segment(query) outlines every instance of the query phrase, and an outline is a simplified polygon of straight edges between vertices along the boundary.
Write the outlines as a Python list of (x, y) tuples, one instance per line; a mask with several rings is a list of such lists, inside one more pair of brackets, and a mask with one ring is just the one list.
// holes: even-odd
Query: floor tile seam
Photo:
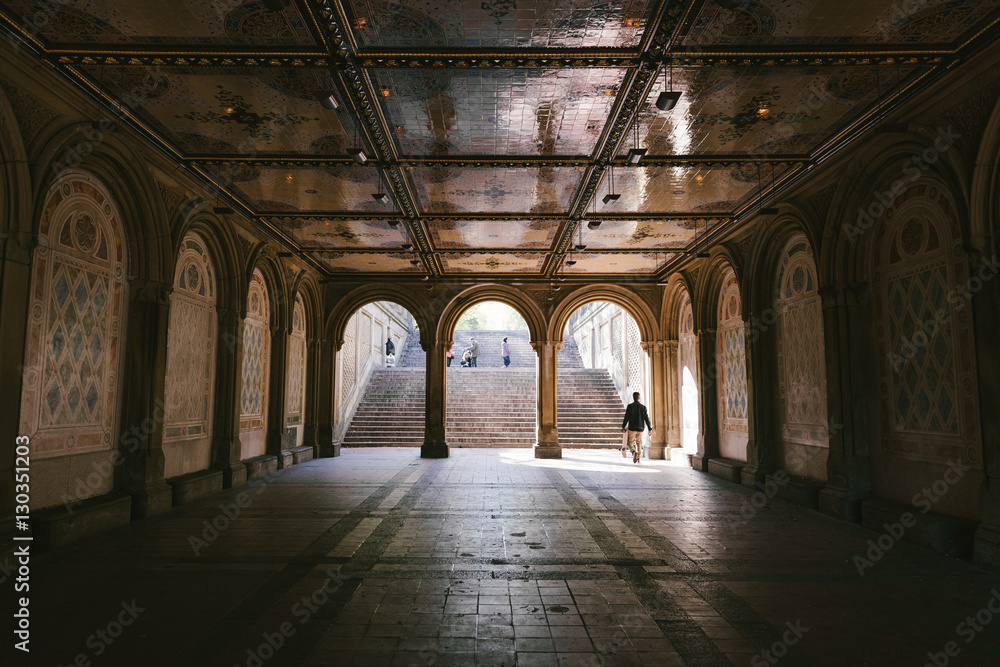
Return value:
[(685, 555), (683, 551), (671, 543), (668, 539), (653, 528), (648, 521), (639, 517), (628, 507), (614, 496), (608, 495), (609, 487), (603, 487), (594, 482), (590, 475), (580, 471), (571, 471), (581, 484), (597, 497), (614, 516), (619, 521), (626, 526), (655, 553), (678, 571), (696, 571), (701, 569), (697, 563)]
[[(657, 624), (666, 637), (680, 653), (687, 664), (696, 665), (704, 656), (711, 656), (709, 664), (720, 664), (725, 658), (714, 642), (710, 640), (696, 623), (643, 568), (631, 567), (614, 567), (619, 577), (627, 584), (643, 609)], [(604, 543), (618, 542), (618, 550), (627, 552), (627, 548), (566, 481), (557, 475), (550, 475), (553, 484), (567, 503), (577, 511), (581, 521), (591, 534), (595, 542), (604, 549)], [(676, 633), (676, 626), (661, 625), (661, 620), (688, 621), (691, 631), (680, 635)], [(586, 488), (588, 480), (579, 480)], [(593, 493), (593, 485), (589, 489)]]

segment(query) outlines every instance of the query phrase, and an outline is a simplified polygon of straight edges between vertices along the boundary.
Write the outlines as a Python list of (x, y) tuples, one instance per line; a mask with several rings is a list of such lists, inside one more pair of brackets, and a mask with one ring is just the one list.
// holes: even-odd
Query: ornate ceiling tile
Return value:
[[(875, 106), (881, 94), (889, 94), (903, 84), (915, 68), (896, 68), (880, 71), (875, 68), (841, 68), (787, 69), (701, 67), (673, 69), (673, 90), (683, 91), (676, 107), (668, 113), (658, 112), (652, 103), (665, 88), (661, 77), (651, 91), (646, 109), (639, 116), (638, 145), (647, 149), (649, 155), (792, 155), (809, 154)], [(624, 156), (635, 142), (631, 134), (620, 146), (619, 155)]]
[(191, 2), (183, 0), (161, 0), (154, 2), (139, 0), (61, 0), (56, 11), (40, 11), (40, 3), (30, 0), (4, 0), (3, 4), (22, 16), (42, 15), (48, 20), (38, 21), (40, 34), (53, 44), (142, 44), (227, 45), (242, 44), (273, 47), (316, 44), (316, 40), (294, 2), (281, 12), (268, 11), (263, 2), (242, 2), (237, 0), (212, 2)]
[[(603, 202), (605, 194), (611, 193), (611, 179), (608, 173), (598, 189), (596, 211), (588, 210), (587, 216), (599, 218), (604, 214), (650, 213), (657, 214), (730, 214), (758, 192), (757, 169), (752, 165), (748, 172), (737, 167), (728, 169), (693, 167), (645, 167), (615, 168), (614, 173), (614, 193), (621, 196), (617, 201)], [(766, 165), (763, 172), (763, 185), (767, 187), (770, 175)], [(776, 173), (780, 177), (783, 169), (779, 167)]]
[(324, 109), (316, 100), (317, 92), (329, 88), (328, 73), (315, 69), (257, 68), (240, 72), (235, 70), (215, 71), (203, 69), (193, 71), (91, 66), (83, 70), (116, 99), (136, 108), (141, 119), (183, 152), (194, 154), (254, 155), (258, 153), (283, 153), (342, 156), (354, 140), (354, 127), (345, 110), (331, 111)]
[(267, 221), (287, 233), (296, 243), (303, 247), (314, 248), (346, 249), (363, 248), (388, 248), (399, 249), (409, 241), (401, 224), (394, 228), (383, 220), (333, 220), (321, 218), (306, 218), (290, 219), (272, 218)]
[(584, 48), (637, 46), (648, 23), (654, 4), (646, 0), (635, 0), (625, 3), (595, 3), (582, 0), (554, 0), (544, 3), (527, 2), (523, 0), (488, 0), (472, 3), (455, 0), (403, 0), (391, 3), (374, 0), (350, 0), (344, 3), (349, 12), (354, 36), (361, 48), (504, 47)]
[(810, 2), (789, 2), (785, 0), (758, 0), (740, 3), (735, 10), (724, 9), (718, 3), (708, 2), (702, 4), (691, 28), (681, 43), (686, 46), (748, 45), (783, 46), (804, 44), (813, 45), (949, 44), (977, 28), (998, 7), (992, 0), (976, 0), (958, 3), (948, 0), (925, 0), (910, 2), (845, 2), (841, 0), (817, 0)]
[(416, 187), (418, 204), (421, 213), (460, 213), (479, 212), (487, 215), (492, 212), (505, 213), (557, 213), (566, 211), (577, 189), (583, 170), (575, 168), (509, 169), (497, 168), (445, 168), (415, 167), (409, 172)]
[(654, 253), (650, 252), (634, 253), (598, 253), (585, 252), (566, 255), (568, 259), (577, 263), (569, 267), (565, 261), (559, 269), (559, 273), (574, 274), (629, 274), (638, 273), (653, 274), (666, 262), (674, 256), (669, 253)]
[(585, 224), (581, 225), (582, 229), (579, 233), (583, 243), (589, 249), (675, 249), (685, 247), (694, 239), (696, 233), (701, 234), (719, 222), (718, 220), (676, 219), (674, 220), (646, 220), (640, 221), (604, 220), (598, 229), (592, 230)]
[[(383, 204), (371, 198), (377, 187), (377, 168), (356, 166), (352, 167), (332, 167), (320, 170), (260, 168), (250, 179), (240, 181), (230, 178), (230, 187), (262, 213), (330, 211), (347, 212), (367, 212), (375, 216), (391, 214), (394, 210), (391, 204)], [(220, 182), (225, 181), (228, 174), (224, 170), (210, 172)], [(386, 192), (384, 184), (380, 191)]]
[(372, 78), (384, 114), (391, 127), (397, 147), (402, 155), (588, 155), (593, 152), (627, 71), (619, 68), (569, 68), (555, 70), (499, 69), (486, 71), (453, 69), (436, 71), (374, 70)]
[(558, 221), (451, 221), (431, 220), (426, 223), (436, 248), (445, 249), (498, 248), (537, 250), (546, 250), (550, 248), (560, 224)]
[(396, 253), (376, 252), (311, 252), (311, 256), (333, 273), (350, 273), (357, 272), (380, 273), (426, 273), (423, 267), (412, 263), (419, 260), (419, 256), (413, 253), (401, 252)]
[(536, 273), (541, 271), (546, 255), (545, 253), (485, 253), (441, 253), (440, 260), (446, 273)]

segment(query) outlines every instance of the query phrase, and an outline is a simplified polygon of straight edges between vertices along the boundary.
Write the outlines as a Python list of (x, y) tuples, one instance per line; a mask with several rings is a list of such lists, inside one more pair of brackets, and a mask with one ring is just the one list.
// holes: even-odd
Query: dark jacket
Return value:
[(395, 345), (391, 340), (387, 340), (385, 346), (385, 352), (387, 356), (395, 353)]
[(623, 429), (627, 427), (629, 431), (636, 431), (640, 432), (644, 430), (644, 424), (648, 426), (651, 431), (653, 428), (649, 419), (646, 407), (637, 401), (635, 401), (626, 407), (625, 414), (622, 425)]

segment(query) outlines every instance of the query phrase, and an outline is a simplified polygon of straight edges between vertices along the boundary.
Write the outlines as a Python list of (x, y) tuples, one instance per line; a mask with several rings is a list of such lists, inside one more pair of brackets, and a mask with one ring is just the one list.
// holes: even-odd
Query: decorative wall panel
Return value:
[(301, 294), (297, 294), (294, 304), (292, 316), (292, 325), (289, 340), (289, 349), (286, 417), (288, 426), (302, 424), (304, 401), (306, 354), (306, 319), (304, 302)]
[(247, 314), (244, 324), (241, 411), (241, 430), (257, 430), (266, 428), (266, 419), (270, 350), (270, 314), (268, 293), (263, 276), (259, 269), (255, 269), (249, 285), (247, 301)]
[(956, 225), (954, 206), (933, 186), (912, 188), (907, 201), (898, 205), (891, 222), (884, 227), (873, 255), (874, 276), (877, 286), (876, 301), (882, 405), (883, 450), (919, 460), (941, 462), (958, 457), (980, 466), (977, 385), (968, 290), (968, 269), (960, 259), (963, 254), (961, 239), (952, 231)]
[(779, 340), (778, 344), (779, 388), (783, 408), (782, 437), (785, 442), (822, 446), (828, 446), (826, 372), (823, 321), (815, 264), (810, 247), (804, 235), (798, 235), (789, 242), (784, 249), (776, 280)]
[(211, 434), (211, 400), (215, 361), (216, 322), (215, 307), (215, 276), (204, 242), (198, 235), (191, 233), (184, 238), (175, 268), (174, 287), (171, 297), (167, 349), (164, 440), (202, 439)]
[(62, 177), (50, 188), (43, 206), (33, 264), (20, 417), (20, 432), (31, 437), (34, 457), (42, 458), (111, 448), (117, 440), (118, 388), (125, 303), (123, 236), (118, 211), (104, 187), (89, 175), (76, 173)]
[(719, 369), (719, 399), (721, 415), (721, 431), (746, 434), (748, 430), (748, 413), (745, 338), (739, 287), (734, 272), (730, 270), (724, 279), (719, 301), (718, 321), (719, 325), (717, 341), (716, 362)]

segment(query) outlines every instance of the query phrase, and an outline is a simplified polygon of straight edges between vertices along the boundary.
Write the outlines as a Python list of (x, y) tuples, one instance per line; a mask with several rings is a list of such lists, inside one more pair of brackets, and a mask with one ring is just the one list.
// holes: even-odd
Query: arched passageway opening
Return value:
[(453, 344), (447, 354), (447, 391), (446, 434), (449, 447), (532, 447), (536, 441), (536, 377), (537, 355), (532, 348), (527, 322), (512, 306), (496, 301), (482, 301), (469, 306), (457, 319), (451, 337)]
[(344, 447), (372, 447), (379, 446), (420, 447), (424, 438), (426, 360), (415, 318), (404, 306), (390, 301), (376, 301), (361, 306), (350, 316), (344, 328), (344, 341), (336, 358), (334, 373), (334, 420), (337, 427), (337, 436)]
[(625, 405), (632, 402), (634, 392), (639, 392), (641, 401), (648, 405), (649, 389), (649, 358), (643, 347), (639, 325), (627, 310), (616, 304), (604, 301), (595, 301), (580, 307), (570, 315), (563, 333), (563, 345), (558, 355), (557, 380), (557, 407), (560, 445), (564, 448), (603, 448), (620, 447), (622, 440), (621, 425)]

